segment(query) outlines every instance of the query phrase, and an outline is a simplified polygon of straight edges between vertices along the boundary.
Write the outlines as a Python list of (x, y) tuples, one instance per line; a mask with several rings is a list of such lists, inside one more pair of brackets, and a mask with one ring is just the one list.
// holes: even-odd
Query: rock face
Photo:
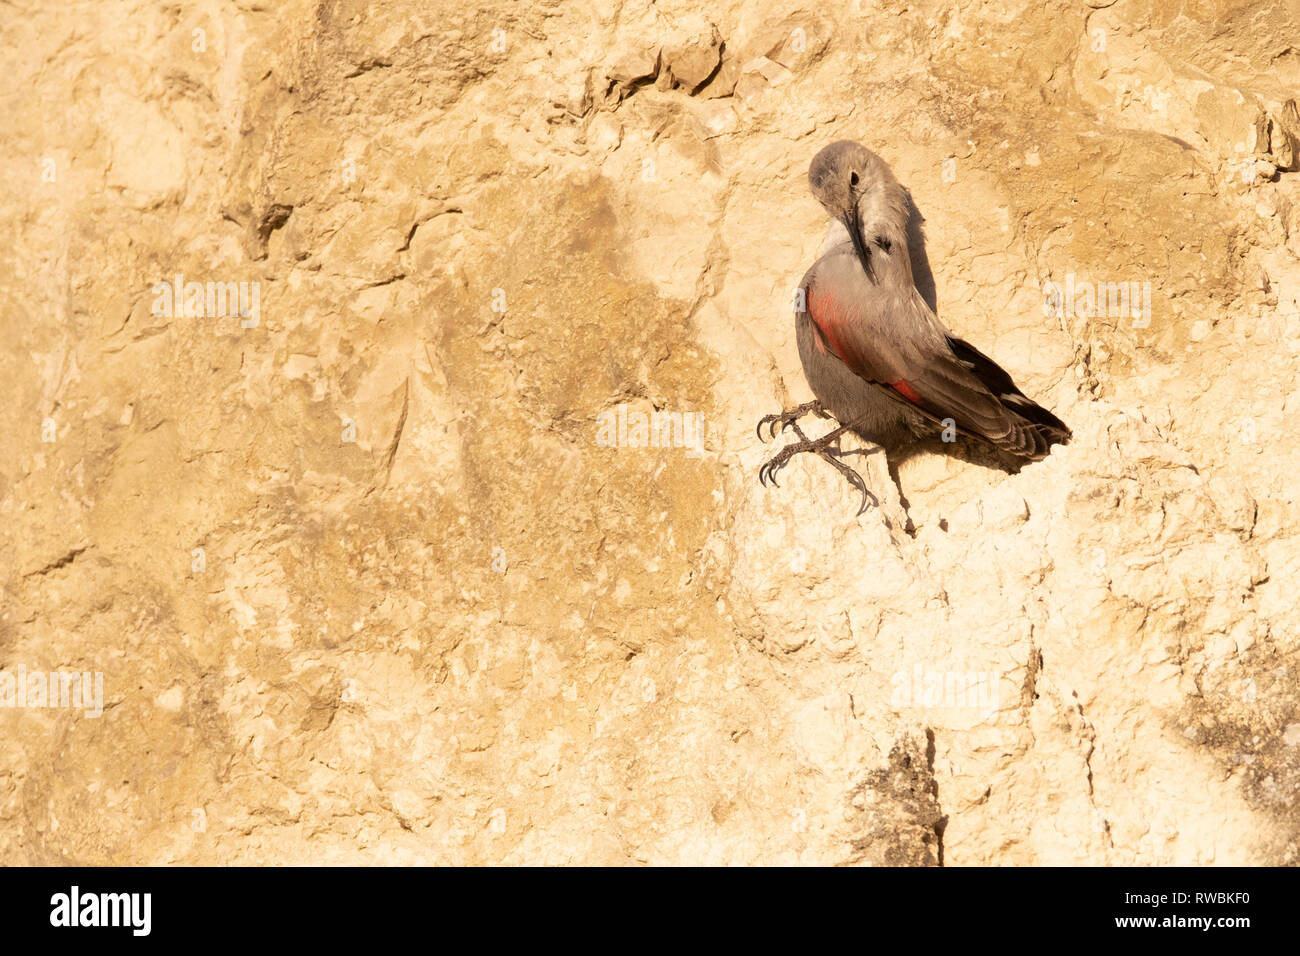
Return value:
[[(1300, 657), (1296, 619), (1300, 381), (1300, 7), (1268, 0), (847, 3), (517, 3), (132, 2), (11, 5), (0, 17), (6, 137), (0, 303), (0, 859), (7, 863), (473, 863), (1276, 864), (1300, 862)], [(795, 460), (776, 489), (759, 487), (758, 417), (809, 398), (796, 354), (790, 295), (821, 244), (826, 224), (804, 181), (811, 155), (836, 138), (857, 138), (889, 161), (921, 209), (940, 316), (1073, 427), (1074, 443), (1012, 476), (937, 454), (910, 459), (893, 481), (880, 454), (855, 456), (882, 506), (855, 519), (856, 494), (822, 462)]]

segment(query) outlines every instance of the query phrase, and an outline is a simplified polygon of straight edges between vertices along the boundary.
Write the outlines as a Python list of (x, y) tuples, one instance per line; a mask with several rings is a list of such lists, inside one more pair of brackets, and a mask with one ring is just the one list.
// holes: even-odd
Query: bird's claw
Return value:
[(789, 425), (796, 424), (799, 419), (808, 414), (815, 414), (822, 418), (828, 419), (832, 418), (820, 401), (811, 401), (782, 412), (765, 416), (760, 420), (756, 427), (756, 433), (761, 442), (766, 440), (763, 436), (763, 428), (767, 426), (771, 440), (775, 440), (778, 430), (782, 430)]
[(859, 516), (867, 511), (869, 505), (879, 508), (879, 500), (869, 489), (860, 474), (827, 450), (827, 446), (847, 429), (843, 426), (815, 440), (809, 440), (795, 422), (792, 426), (801, 441), (787, 446), (762, 465), (759, 470), (760, 483), (765, 487), (770, 479), (772, 487), (779, 487), (776, 478), (777, 473), (797, 454), (810, 452), (828, 463), (843, 475), (853, 488), (861, 494), (862, 502), (855, 515)]

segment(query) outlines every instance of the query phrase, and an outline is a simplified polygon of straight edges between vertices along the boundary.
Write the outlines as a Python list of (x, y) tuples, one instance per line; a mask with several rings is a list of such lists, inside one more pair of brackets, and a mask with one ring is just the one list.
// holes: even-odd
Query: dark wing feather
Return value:
[(972, 345), (950, 334), (947, 338), (949, 346), (956, 358), (972, 371), (990, 392), (1012, 411), (1036, 425), (1052, 443), (1066, 443), (1072, 436), (1072, 431), (1066, 424), (1051, 412), (1027, 397), (1015, 384), (1007, 372)]

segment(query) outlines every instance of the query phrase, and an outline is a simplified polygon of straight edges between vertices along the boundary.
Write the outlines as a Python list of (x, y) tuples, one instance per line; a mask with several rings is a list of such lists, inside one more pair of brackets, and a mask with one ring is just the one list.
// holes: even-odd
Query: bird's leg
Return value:
[(810, 440), (802, 431), (797, 422), (793, 421), (790, 425), (801, 441), (785, 447), (772, 458), (761, 466), (759, 471), (760, 483), (764, 485), (769, 478), (776, 488), (776, 474), (794, 455), (806, 452), (813, 453), (839, 471), (862, 496), (862, 503), (857, 513), (861, 515), (866, 511), (869, 503), (879, 508), (879, 500), (868, 488), (859, 473), (838, 459), (835, 454), (827, 450), (830, 444), (837, 441), (840, 435), (849, 430), (850, 426), (842, 425), (823, 436)]
[(756, 429), (759, 439), (763, 441), (762, 432), (763, 426), (768, 426), (771, 439), (775, 439), (777, 431), (797, 422), (801, 418), (808, 414), (815, 414), (822, 418), (831, 419), (832, 417), (826, 410), (821, 401), (814, 400), (780, 413), (764, 416), (758, 424)]

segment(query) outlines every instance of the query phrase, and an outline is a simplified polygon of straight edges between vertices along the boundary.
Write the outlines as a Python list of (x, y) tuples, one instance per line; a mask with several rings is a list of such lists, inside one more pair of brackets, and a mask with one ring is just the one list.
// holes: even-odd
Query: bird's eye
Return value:
[(857, 186), (859, 182), (859, 178), (857, 172), (852, 172), (850, 176), (850, 184), (853, 188)]

